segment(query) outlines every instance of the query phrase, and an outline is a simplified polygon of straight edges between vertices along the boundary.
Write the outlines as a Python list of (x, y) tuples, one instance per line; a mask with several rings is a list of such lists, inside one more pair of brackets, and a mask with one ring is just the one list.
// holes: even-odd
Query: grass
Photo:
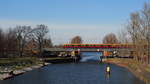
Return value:
[(30, 57), (24, 57), (22, 58), (0, 58), (0, 67), (3, 68), (7, 67), (8, 68), (12, 70), (16, 70), (21, 69), (25, 67), (27, 67), (41, 63), (41, 62), (38, 58)]
[(38, 58), (28, 57), (24, 57), (20, 58), (0, 58), (0, 63), (9, 63), (14, 62), (27, 61), (36, 61), (37, 59)]
[[(5, 68), (9, 68), (11, 70), (18, 70), (23, 68), (28, 67), (39, 64), (42, 64), (44, 62), (38, 58), (32, 57), (23, 57), (21, 58), (0, 58), (0, 66), (2, 70)], [(69, 57), (56, 57), (52, 58), (44, 58), (42, 59), (50, 61), (59, 60), (67, 60), (72, 58)]]

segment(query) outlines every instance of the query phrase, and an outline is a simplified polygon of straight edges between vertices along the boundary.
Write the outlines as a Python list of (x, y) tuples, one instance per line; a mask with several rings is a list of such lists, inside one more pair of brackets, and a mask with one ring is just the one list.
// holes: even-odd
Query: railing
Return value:
[(65, 44), (64, 43), (63, 48), (133, 48), (133, 45), (129, 44)]

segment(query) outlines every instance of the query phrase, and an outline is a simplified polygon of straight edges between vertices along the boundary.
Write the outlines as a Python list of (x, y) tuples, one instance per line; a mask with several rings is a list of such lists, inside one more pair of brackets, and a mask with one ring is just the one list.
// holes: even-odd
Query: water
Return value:
[[(53, 64), (40, 69), (37, 69), (30, 72), (28, 72), (24, 74), (13, 78), (8, 80), (0, 81), (0, 84), (144, 84), (143, 82), (138, 79), (130, 72), (126, 69), (121, 67), (115, 66), (117, 65), (110, 64), (111, 69), (111, 73), (110, 75), (105, 73), (105, 71), (107, 64), (96, 62), (80, 62), (82, 63), (77, 63), (59, 64)], [(91, 58), (91, 59), (92, 60), (97, 58)], [(83, 56), (84, 55), (86, 57), (84, 52)], [(93, 52), (92, 55), (94, 55)], [(97, 60), (99, 60), (98, 58)]]
[(81, 56), (82, 56), (81, 62), (94, 61), (99, 61), (100, 60), (100, 56), (102, 56), (102, 52), (81, 52)]

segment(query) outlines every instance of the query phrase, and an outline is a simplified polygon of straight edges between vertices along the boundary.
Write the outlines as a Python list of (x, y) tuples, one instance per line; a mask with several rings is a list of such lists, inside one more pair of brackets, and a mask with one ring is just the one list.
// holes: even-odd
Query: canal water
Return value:
[[(138, 79), (130, 72), (127, 69), (111, 64), (108, 65), (111, 67), (111, 71), (110, 75), (105, 73), (106, 66), (109, 64), (107, 64), (98, 62), (99, 58), (100, 57), (94, 57), (102, 54), (100, 54), (95, 52), (95, 55), (93, 51), (93, 53), (85, 52), (87, 53), (82, 53), (83, 57), (83, 58), (80, 63), (76, 63), (58, 64), (52, 64), (48, 66), (28, 72), (22, 75), (17, 76), (11, 79), (0, 81), (0, 84), (144, 84), (143, 82)], [(90, 58), (87, 56), (91, 56)]]
[(102, 56), (102, 52), (81, 52), (82, 60), (81, 58), (80, 62), (84, 62), (95, 61), (99, 61), (100, 60), (100, 56)]

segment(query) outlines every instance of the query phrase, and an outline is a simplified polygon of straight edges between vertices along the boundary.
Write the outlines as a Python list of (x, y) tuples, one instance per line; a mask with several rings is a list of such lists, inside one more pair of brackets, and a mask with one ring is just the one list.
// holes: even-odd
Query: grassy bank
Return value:
[[(22, 58), (0, 58), (0, 80), (4, 80), (17, 76), (29, 71), (31, 71), (31, 70), (40, 68), (49, 64), (50, 63), (45, 63), (43, 61), (38, 58), (30, 57), (24, 57)], [(44, 64), (43, 66), (43, 62)]]
[(0, 67), (1, 71), (5, 70), (5, 71), (9, 70), (8, 71), (12, 70), (16, 70), (21, 69), (25, 67), (27, 67), (41, 63), (41, 61), (39, 59), (31, 57), (27, 57), (25, 58), (0, 58)]
[(68, 57), (61, 57), (47, 58), (42, 58), (42, 60), (38, 59), (40, 58), (30, 57), (24, 57), (22, 58), (0, 58), (0, 73), (13, 71), (16, 70), (20, 70), (24, 68), (40, 64), (43, 64), (43, 62), (56, 63), (64, 63), (73, 62), (74, 60), (72, 58)]
[(142, 80), (147, 84), (150, 84), (150, 66), (142, 64), (141, 63), (136, 61), (132, 59), (128, 59), (118, 58), (110, 58), (108, 59), (107, 59), (103, 62), (112, 63), (118, 65), (122, 67), (124, 67), (128, 69), (132, 72), (133, 72), (134, 75)]

